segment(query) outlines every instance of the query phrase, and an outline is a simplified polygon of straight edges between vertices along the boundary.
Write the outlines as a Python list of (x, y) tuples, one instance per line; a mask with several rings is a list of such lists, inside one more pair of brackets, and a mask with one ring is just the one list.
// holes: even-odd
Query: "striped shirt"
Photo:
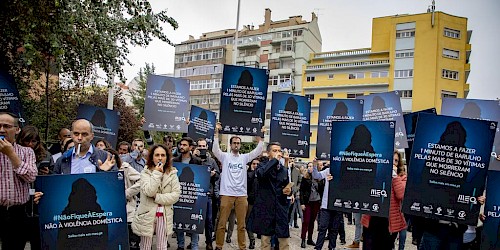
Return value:
[(15, 169), (13, 167), (11, 161), (7, 155), (0, 153), (0, 206), (5, 206), (7, 207), (15, 205), (20, 205), (26, 203), (29, 199), (29, 193), (30, 183), (34, 182), (37, 175), (36, 161), (34, 151), (28, 147), (24, 147), (14, 143), (13, 146), (15, 152), (21, 161), (21, 165)]

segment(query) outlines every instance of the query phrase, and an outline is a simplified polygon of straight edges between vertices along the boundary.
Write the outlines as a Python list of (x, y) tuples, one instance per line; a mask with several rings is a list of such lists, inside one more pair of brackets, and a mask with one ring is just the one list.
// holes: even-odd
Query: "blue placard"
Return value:
[(189, 107), (189, 85), (188, 80), (184, 79), (157, 75), (149, 75), (148, 77), (145, 101), (144, 116), (146, 120), (143, 127), (144, 130), (148, 130), (172, 132), (187, 132), (187, 125), (186, 120)]
[(128, 249), (128, 234), (125, 192), (123, 172), (98, 172), (100, 173), (84, 174), (38, 176), (35, 184), (37, 190), (45, 194), (39, 202), (41, 242), (41, 249)]
[(333, 179), (330, 183), (328, 202), (328, 208), (346, 212), (355, 212), (383, 217), (388, 217), (392, 178), (393, 142), (395, 125), (395, 121), (333, 121), (332, 127), (330, 169)]
[(481, 250), (495, 250), (500, 249), (500, 190), (499, 186), (500, 180), (500, 171), (495, 171), (489, 170), (487, 179), (486, 196), (486, 201), (484, 210), (484, 214), (486, 218), (483, 225), (483, 230), (481, 236)]
[(24, 116), (18, 90), (15, 83), (14, 78), (8, 73), (6, 71), (0, 70), (0, 112), (8, 112), (12, 113), (16, 115), (20, 118), (19, 120), (22, 127), (26, 123), (25, 116)]
[(408, 178), (403, 206), (403, 212), (409, 214), (435, 219), (445, 220), (470, 225), (476, 225), (480, 207), (475, 198), (483, 194), (484, 188), (494, 136), (497, 126), (496, 122), (420, 113), (418, 118), (416, 134), (410, 159), (410, 167), (408, 171)]
[(221, 98), (219, 119), (223, 127), (221, 133), (227, 134), (248, 135), (254, 136), (258, 135), (262, 135), (261, 129), (264, 124), (268, 82), (268, 70), (255, 68), (229, 65), (224, 65), (223, 76), (221, 90)]
[(310, 128), (310, 114), (311, 104), (308, 97), (301, 96), (278, 92), (273, 92), (272, 95), (271, 118), (270, 127), (270, 142), (280, 142), (283, 149), (287, 149), (292, 157), (309, 158)]
[[(500, 100), (487, 100), (467, 99), (447, 98), (443, 98), (441, 113), (442, 115), (446, 115), (460, 117), (475, 119), (479, 119), (500, 122)], [(497, 127), (496, 135), (492, 150), (492, 155), (490, 163), (490, 170), (495, 170), (500, 171), (500, 161), (495, 160), (495, 156), (500, 154), (500, 128)]]
[(200, 138), (205, 138), (208, 144), (209, 149), (211, 149), (213, 141), (215, 124), (216, 124), (216, 114), (209, 110), (205, 109), (192, 105), (190, 115), (190, 123), (188, 127), (188, 136), (192, 138), (195, 141)]
[(363, 100), (343, 99), (320, 99), (318, 123), (316, 150), (316, 157), (319, 159), (330, 159), (331, 130), (331, 125), (332, 121), (358, 121), (362, 120), (363, 114)]
[(98, 139), (103, 139), (109, 142), (112, 147), (115, 148), (117, 143), (119, 126), (120, 121), (120, 117), (117, 111), (111, 110), (104, 108), (89, 105), (79, 104), (78, 110), (77, 119), (85, 119), (89, 121), (93, 124), (94, 140), (93, 138), (92, 142), (94, 146)]
[(203, 233), (205, 223), (208, 198), (207, 194), (210, 184), (210, 167), (176, 162), (172, 165), (178, 170), (178, 175), (181, 188), (181, 194), (178, 202), (174, 204), (174, 229), (184, 231), (200, 234)]
[[(416, 126), (418, 118), (418, 114), (421, 113), (429, 113), (436, 114), (436, 109), (434, 108), (430, 108), (432, 109), (428, 109), (410, 113), (403, 115), (405, 126), (407, 136), (408, 146), (405, 150), (405, 156), (408, 157), (411, 155), (411, 150), (413, 146), (414, 137), (415, 137)], [(409, 159), (405, 159), (408, 161), (406, 161), (407, 169), (409, 166)]]
[(371, 94), (367, 96), (360, 96), (356, 99), (361, 99), (365, 101), (364, 103), (363, 120), (370, 121), (396, 121), (395, 134), (394, 147), (398, 149), (402, 149), (408, 147), (407, 140), (405, 125), (403, 117), (400, 99), (398, 91), (394, 91), (390, 92)]

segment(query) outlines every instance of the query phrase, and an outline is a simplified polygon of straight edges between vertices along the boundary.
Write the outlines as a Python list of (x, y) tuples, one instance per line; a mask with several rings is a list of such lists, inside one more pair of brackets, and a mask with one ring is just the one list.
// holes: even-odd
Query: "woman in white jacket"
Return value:
[(151, 249), (153, 235), (156, 231), (157, 241), (157, 248), (162, 250), (167, 249), (167, 236), (173, 233), (173, 204), (178, 201), (181, 191), (176, 169), (172, 166), (172, 156), (169, 150), (164, 145), (155, 145), (150, 150), (147, 161), (146, 166), (141, 174), (141, 180), (140, 203), (135, 216), (132, 222), (132, 231), (141, 237), (140, 249)]

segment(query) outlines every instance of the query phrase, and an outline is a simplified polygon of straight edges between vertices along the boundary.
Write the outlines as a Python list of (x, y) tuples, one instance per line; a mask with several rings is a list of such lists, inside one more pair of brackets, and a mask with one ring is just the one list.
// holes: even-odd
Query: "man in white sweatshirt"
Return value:
[[(230, 137), (230, 145), (231, 153), (226, 153), (221, 151), (219, 146), (218, 133), (222, 127), (221, 123), (217, 123), (215, 133), (213, 147), (213, 152), (222, 164), (222, 168), (220, 176), (220, 213), (219, 221), (216, 232), (216, 249), (222, 249), (225, 237), (225, 226), (232, 208), (234, 205), (237, 222), (237, 232), (239, 249), (246, 249), (246, 236), (245, 219), (248, 207), (247, 196), (247, 163), (261, 154), (264, 149), (264, 140), (260, 137), (256, 137), (259, 142), (255, 149), (249, 153), (245, 154), (240, 154), (241, 142), (241, 138), (237, 136)], [(262, 132), (266, 132), (263, 127)]]

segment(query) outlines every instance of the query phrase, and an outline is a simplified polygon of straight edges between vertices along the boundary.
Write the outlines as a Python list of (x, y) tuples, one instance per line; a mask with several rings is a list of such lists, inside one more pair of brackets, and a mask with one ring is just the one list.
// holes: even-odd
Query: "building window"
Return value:
[(401, 98), (412, 98), (412, 90), (400, 90), (399, 93)]
[(454, 59), (459, 59), (459, 51), (452, 50), (444, 48), (443, 51), (443, 57)]
[(379, 72), (371, 72), (371, 78), (379, 78), (388, 77), (388, 72), (386, 71), (381, 71)]
[(442, 78), (454, 80), (459, 80), (459, 72), (457, 71), (455, 71), (444, 69), (442, 71)]
[(216, 89), (221, 87), (221, 79), (214, 79), (210, 80), (204, 80), (194, 81), (190, 81), (190, 90), (195, 90), (212, 89)]
[(314, 100), (314, 94), (306, 94), (305, 97), (309, 98), (310, 102), (312, 100)]
[(442, 90), (441, 93), (441, 97), (444, 98), (457, 98), (457, 92), (446, 91)]
[(334, 74), (329, 74), (328, 77), (328, 79), (333, 80), (334, 78)]
[(306, 79), (307, 82), (310, 82), (315, 81), (315, 76), (307, 76)]
[(281, 68), (280, 67), (280, 60), (278, 59), (272, 59), (268, 61), (268, 66), (270, 70), (277, 69)]
[(360, 96), (362, 96), (365, 94), (363, 93), (347, 93), (347, 98), (350, 99), (355, 99)]
[(350, 73), (349, 75), (349, 79), (360, 79), (364, 78), (364, 73), (362, 72), (359, 72), (355, 73)]
[(293, 49), (293, 41), (289, 40), (285, 41), (282, 41), (281, 44), (281, 51), (292, 51)]
[(395, 70), (394, 73), (394, 78), (409, 78), (413, 77), (413, 69), (409, 69), (407, 70)]
[(448, 28), (444, 28), (444, 36), (457, 39), (460, 39), (460, 31), (458, 30), (456, 30)]
[(406, 38), (415, 37), (415, 29), (409, 29), (407, 30), (402, 30), (396, 31), (396, 38)]
[(333, 93), (329, 93), (328, 92), (327, 97), (333, 97)]
[(406, 51), (396, 51), (395, 58), (410, 58), (414, 57), (414, 51), (412, 50), (408, 50)]
[(269, 76), (269, 78), (268, 85), (275, 86), (277, 86), (279, 81), (279, 76)]

